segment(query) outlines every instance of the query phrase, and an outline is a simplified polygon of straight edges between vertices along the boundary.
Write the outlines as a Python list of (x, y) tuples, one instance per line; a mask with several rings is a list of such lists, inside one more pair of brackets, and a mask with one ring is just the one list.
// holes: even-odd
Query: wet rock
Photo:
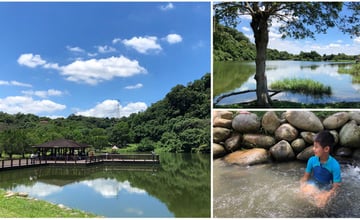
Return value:
[(251, 148), (263, 148), (268, 149), (275, 144), (275, 138), (271, 136), (267, 135), (257, 134), (247, 134), (243, 135), (243, 143), (246, 147)]
[(316, 134), (312, 132), (310, 132), (304, 131), (300, 133), (300, 135), (304, 140), (306, 143), (313, 144), (314, 140), (314, 138)]
[(356, 149), (353, 153), (352, 157), (356, 160), (359, 160), (360, 162), (360, 149)]
[(305, 143), (304, 139), (300, 138), (299, 138), (295, 139), (295, 140), (291, 142), (291, 146), (294, 152), (295, 154), (296, 152), (296, 154), (300, 152), (306, 148), (306, 141)]
[(262, 124), (263, 129), (268, 133), (270, 134), (274, 134), (277, 128), (280, 126), (281, 122), (281, 121), (278, 117), (275, 112), (271, 111), (267, 112), (263, 115), (261, 124)]
[(318, 132), (324, 129), (323, 125), (318, 117), (313, 113), (309, 111), (286, 111), (284, 115), (287, 121), (292, 125), (297, 128), (305, 131)]
[(218, 127), (214, 127), (213, 130), (213, 142), (218, 143), (225, 141), (231, 134), (231, 130), (226, 128)]
[(230, 138), (226, 139), (225, 143), (225, 147), (227, 151), (232, 152), (237, 151), (235, 150), (239, 149), (242, 139), (242, 137), (240, 133), (234, 132), (231, 136)]
[(232, 127), (232, 120), (224, 119), (225, 118), (216, 117), (213, 122), (213, 127), (221, 127), (231, 129)]
[(266, 149), (260, 148), (254, 148), (252, 149), (242, 150), (231, 153), (224, 157), (224, 159), (227, 163), (232, 164), (242, 165), (244, 166), (257, 164), (266, 163), (270, 161), (270, 156)]
[(333, 135), (334, 139), (334, 145), (337, 145), (339, 142), (339, 134), (336, 130), (332, 130), (329, 132)]
[(352, 150), (350, 148), (342, 147), (338, 149), (337, 149), (335, 153), (336, 156), (349, 157), (352, 155)]
[(344, 147), (356, 148), (360, 148), (360, 128), (357, 124), (356, 121), (353, 120), (349, 122), (342, 127), (339, 134), (340, 138), (340, 145)]
[(256, 133), (259, 131), (260, 127), (260, 122), (257, 115), (252, 113), (246, 112), (240, 112), (239, 114), (235, 116), (235, 117), (232, 121), (232, 127), (237, 131), (241, 133)]
[(226, 150), (225, 149), (222, 145), (215, 143), (213, 143), (212, 146), (213, 153), (213, 157), (214, 159), (217, 158), (221, 157), (227, 154)]
[(276, 161), (286, 161), (291, 160), (295, 158), (295, 155), (290, 145), (287, 141), (283, 140), (279, 142), (272, 147), (270, 148), (270, 152), (273, 157)]
[(296, 158), (299, 160), (306, 161), (312, 156), (314, 156), (313, 147), (314, 146), (310, 146), (306, 148), (303, 151), (298, 154)]
[(285, 140), (290, 142), (294, 140), (298, 137), (298, 132), (296, 128), (295, 128), (291, 125), (287, 123), (281, 125), (277, 128), (275, 132), (275, 136), (276, 140)]
[(331, 130), (331, 129), (335, 129), (339, 128), (345, 124), (345, 123), (349, 121), (350, 117), (349, 113), (347, 112), (339, 112), (332, 115), (331, 115), (325, 119), (324, 118), (323, 124), (325, 128)]

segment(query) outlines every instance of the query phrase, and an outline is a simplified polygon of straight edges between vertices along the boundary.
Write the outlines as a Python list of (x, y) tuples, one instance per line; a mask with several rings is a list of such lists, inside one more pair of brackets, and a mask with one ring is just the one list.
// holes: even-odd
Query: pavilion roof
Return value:
[(34, 146), (34, 148), (85, 148), (90, 147), (86, 144), (78, 143), (72, 140), (64, 139), (58, 139), (56, 140), (51, 141), (38, 145)]

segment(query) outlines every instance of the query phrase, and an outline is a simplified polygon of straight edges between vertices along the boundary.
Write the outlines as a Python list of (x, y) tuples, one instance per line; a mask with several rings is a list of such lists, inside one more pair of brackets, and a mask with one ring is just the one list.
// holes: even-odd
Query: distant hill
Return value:
[[(233, 28), (222, 25), (216, 22), (213, 35), (213, 57), (214, 61), (251, 61), (255, 60), (256, 54), (256, 49), (254, 44), (241, 32)], [(343, 60), (355, 61), (358, 56), (353, 56), (342, 53), (326, 55), (327, 54), (321, 55), (315, 51), (307, 52), (302, 51), (298, 54), (291, 54), (285, 51), (279, 51), (275, 49), (267, 49), (267, 60), (295, 60), (318, 61), (345, 61)]]
[(153, 104), (144, 112), (134, 113), (128, 117), (124, 117), (120, 119), (114, 118), (100, 118), (71, 115), (66, 118), (62, 118), (52, 119), (31, 114), (24, 114), (20, 113), (13, 115), (2, 112), (0, 112), (0, 158), (2, 153), (13, 154), (29, 153), (32, 149), (31, 146), (59, 138), (65, 138), (74, 140), (78, 142), (90, 144), (94, 149), (98, 150), (115, 145), (121, 148), (126, 147), (130, 144), (137, 144), (136, 151), (148, 151), (153, 150), (171, 152), (210, 152), (210, 89), (211, 82), (209, 72), (200, 79), (190, 82), (186, 85), (178, 85), (172, 88), (166, 96), (161, 100)]

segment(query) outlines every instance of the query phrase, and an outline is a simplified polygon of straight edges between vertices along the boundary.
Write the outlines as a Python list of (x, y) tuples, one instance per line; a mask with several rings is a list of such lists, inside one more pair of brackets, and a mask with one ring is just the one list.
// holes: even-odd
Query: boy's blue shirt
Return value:
[(340, 166), (336, 159), (329, 155), (329, 157), (326, 163), (322, 164), (320, 162), (320, 158), (316, 156), (312, 156), (308, 161), (307, 165), (306, 170), (307, 173), (311, 173), (313, 174), (313, 178), (322, 183), (331, 183), (331, 182), (335, 183), (339, 183), (342, 181), (341, 178), (341, 173)]

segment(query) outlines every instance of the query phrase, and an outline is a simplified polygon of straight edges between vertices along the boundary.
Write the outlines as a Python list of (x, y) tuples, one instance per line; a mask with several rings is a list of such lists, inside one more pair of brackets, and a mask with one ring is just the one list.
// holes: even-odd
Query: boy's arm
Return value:
[(306, 172), (305, 172), (303, 177), (300, 179), (300, 183), (304, 183), (310, 179), (310, 173)]

